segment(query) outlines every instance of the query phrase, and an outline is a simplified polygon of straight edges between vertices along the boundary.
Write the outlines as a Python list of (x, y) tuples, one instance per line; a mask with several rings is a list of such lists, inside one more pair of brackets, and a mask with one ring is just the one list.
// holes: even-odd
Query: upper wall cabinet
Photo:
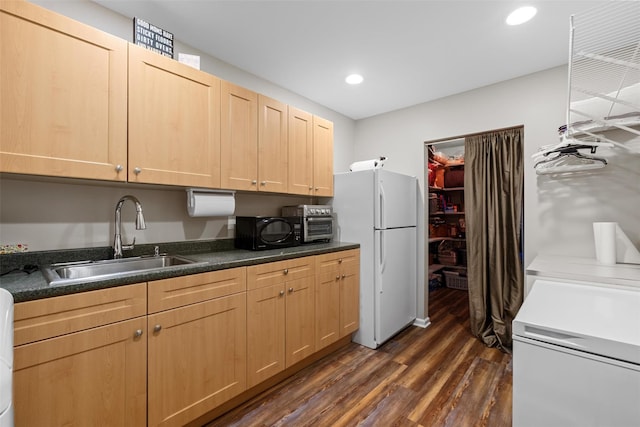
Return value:
[(329, 121), (289, 106), (289, 178), (288, 193), (316, 196), (333, 196), (333, 123)]
[(258, 191), (286, 193), (288, 189), (287, 180), (288, 158), (288, 106), (283, 103), (259, 94), (258, 145)]
[(333, 124), (325, 120), (140, 47), (25, 1), (0, 0), (0, 172), (194, 187), (217, 188), (329, 197), (333, 195)]
[(127, 146), (127, 42), (24, 1), (1, 1), (0, 9), (0, 171), (4, 172), (121, 181), (126, 181)]
[(220, 187), (220, 80), (216, 77), (130, 43), (129, 48), (129, 162), (128, 181), (135, 182), (187, 186)]
[(313, 120), (313, 153), (314, 165), (313, 169), (314, 185), (313, 196), (333, 196), (333, 123), (314, 115)]
[(289, 160), (288, 175), (288, 192), (293, 194), (308, 195), (313, 195), (313, 116), (309, 113), (289, 106), (289, 118), (288, 123), (289, 143), (288, 156)]
[(258, 149), (257, 145), (258, 131), (258, 94), (242, 87), (234, 85), (222, 80), (221, 89), (221, 184), (223, 188), (242, 190), (257, 190), (257, 165)]

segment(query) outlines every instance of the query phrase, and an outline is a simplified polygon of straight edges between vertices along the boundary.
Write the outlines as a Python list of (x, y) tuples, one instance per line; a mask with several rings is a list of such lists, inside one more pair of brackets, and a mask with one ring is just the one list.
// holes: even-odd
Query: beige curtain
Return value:
[(472, 136), (465, 138), (465, 211), (468, 264), (468, 279), (471, 331), (488, 346), (510, 351), (512, 344), (512, 321), (523, 301), (523, 266), (521, 261), (523, 186), (523, 128), (519, 127)]

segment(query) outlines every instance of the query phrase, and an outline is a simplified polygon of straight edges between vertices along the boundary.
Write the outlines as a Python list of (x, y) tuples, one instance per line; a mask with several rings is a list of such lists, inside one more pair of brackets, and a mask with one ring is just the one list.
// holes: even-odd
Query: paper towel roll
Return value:
[(616, 259), (617, 263), (640, 264), (640, 252), (619, 225), (616, 224)]
[(617, 222), (594, 222), (593, 224), (596, 255), (597, 260), (602, 264), (609, 265), (616, 264), (616, 236)]
[(372, 169), (381, 168), (384, 164), (386, 157), (379, 157), (379, 158), (368, 160), (355, 162), (350, 165), (350, 171), (355, 171), (368, 170)]
[(187, 189), (187, 205), (189, 216), (194, 217), (211, 217), (230, 216), (234, 214), (235, 208), (235, 192), (224, 192), (207, 190), (191, 189)]

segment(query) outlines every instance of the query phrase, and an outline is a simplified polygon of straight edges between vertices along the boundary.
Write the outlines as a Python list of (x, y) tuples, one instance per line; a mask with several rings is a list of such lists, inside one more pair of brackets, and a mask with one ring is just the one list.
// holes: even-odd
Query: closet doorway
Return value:
[(522, 126), (425, 142), (425, 164), (426, 236), (427, 278), (430, 293), (444, 287), (461, 290), (460, 297), (469, 300), (471, 332), (488, 346), (498, 347), (507, 352), (511, 350), (511, 322), (522, 302), (524, 275), (522, 259), (523, 237), (523, 196), (524, 178), (523, 143), (524, 131)]
[(467, 291), (466, 225), (464, 199), (464, 158), (465, 142), (463, 137), (439, 142), (425, 143), (425, 181), (428, 185), (425, 191), (426, 208), (428, 219), (428, 223), (425, 229), (427, 246), (429, 291), (442, 287), (447, 287)]

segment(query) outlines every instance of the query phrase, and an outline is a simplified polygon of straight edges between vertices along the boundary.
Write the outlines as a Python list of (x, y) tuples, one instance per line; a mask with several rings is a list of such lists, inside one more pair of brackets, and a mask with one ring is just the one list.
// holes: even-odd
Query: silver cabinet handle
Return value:
[(265, 186), (266, 185), (266, 181), (261, 181), (260, 185), (261, 183), (261, 186)]
[(336, 280), (339, 280), (340, 278), (340, 277), (338, 274), (336, 277)]
[(309, 190), (313, 190), (313, 187), (311, 186), (309, 186)]
[(289, 293), (292, 293), (294, 290), (292, 287), (288, 289)]
[(117, 172), (121, 172), (123, 170), (123, 166), (119, 164), (117, 164), (115, 169)]
[(251, 184), (254, 185), (258, 184), (257, 183), (257, 181), (256, 180), (252, 180)]
[(133, 172), (137, 175), (141, 173), (142, 172), (141, 168), (137, 167), (136, 166), (133, 170)]
[(280, 296), (284, 296), (285, 293), (282, 289), (279, 293)]
[(343, 260), (341, 257), (338, 261), (338, 263), (342, 263), (343, 261)]
[(154, 326), (154, 332), (157, 333), (161, 331), (162, 327), (162, 326), (158, 324)]
[(287, 275), (289, 271), (287, 270), (289, 269), (284, 269), (283, 273), (285, 274), (283, 275)]
[(317, 187), (316, 186), (315, 191), (319, 191), (319, 188)]
[(346, 277), (346, 276), (344, 273), (342, 276), (342, 279), (345, 279)]
[(143, 334), (143, 330), (141, 329), (137, 329), (134, 333), (134, 338), (138, 338), (142, 336)]

